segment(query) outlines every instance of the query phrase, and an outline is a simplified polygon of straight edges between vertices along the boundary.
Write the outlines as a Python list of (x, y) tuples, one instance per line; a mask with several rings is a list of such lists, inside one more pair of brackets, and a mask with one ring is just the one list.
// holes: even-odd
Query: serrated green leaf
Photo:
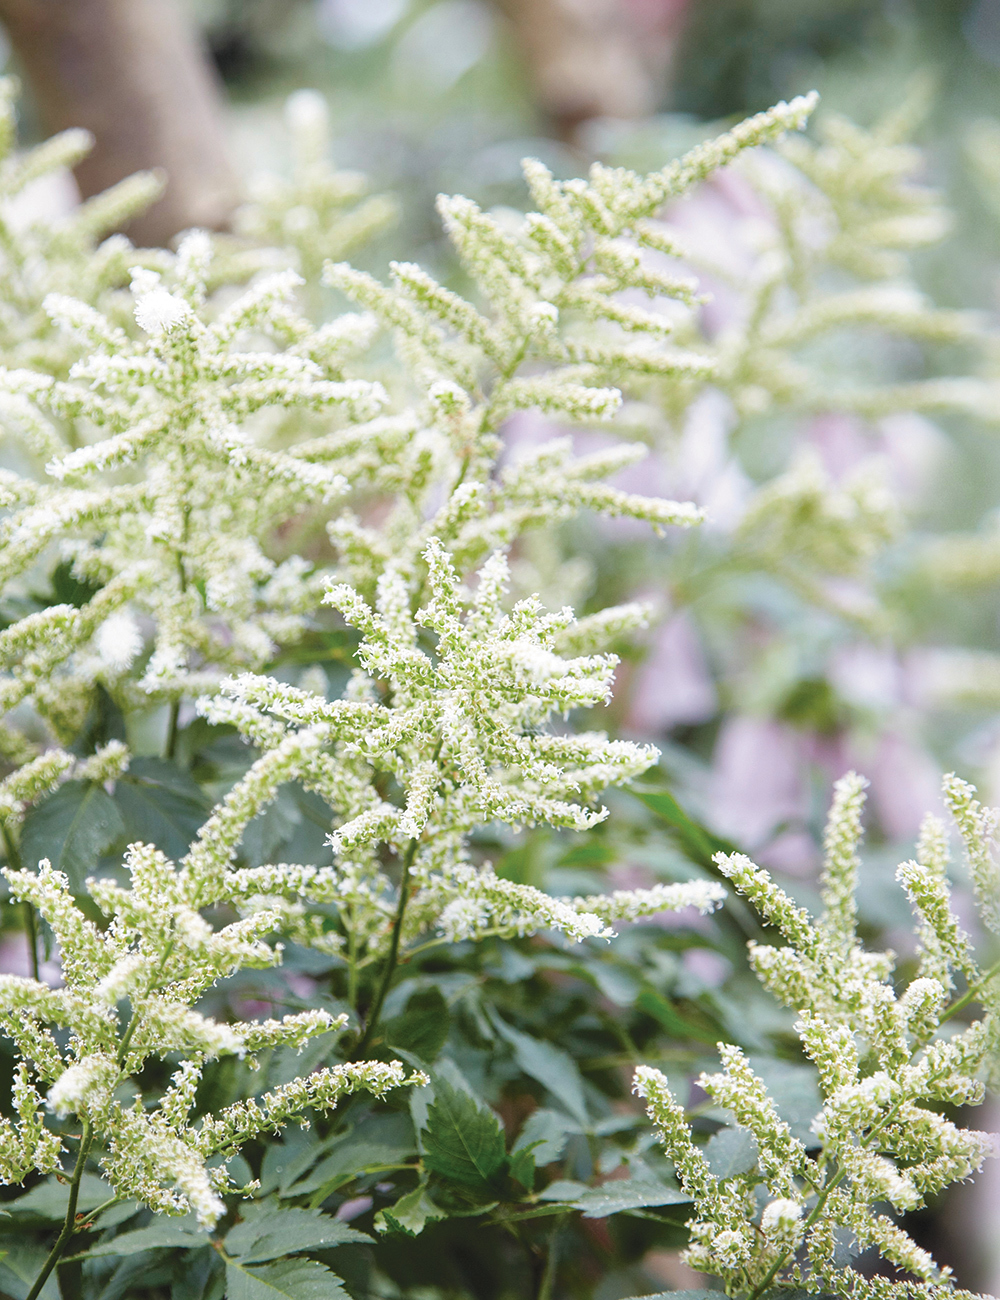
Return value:
[(196, 1249), (210, 1244), (210, 1237), (204, 1232), (195, 1232), (175, 1224), (154, 1222), (148, 1226), (118, 1235), (110, 1240), (97, 1245), (72, 1258), (92, 1258), (108, 1256), (125, 1256), (156, 1248), (185, 1249)]
[(341, 1245), (371, 1243), (371, 1237), (317, 1210), (294, 1208), (268, 1208), (251, 1210), (243, 1221), (232, 1229), (225, 1238), (225, 1248), (228, 1255), (238, 1257), (241, 1263), (264, 1262), (303, 1251), (330, 1248)]
[(582, 1079), (577, 1064), (568, 1053), (545, 1040), (534, 1038), (515, 1029), (495, 1015), (492, 1022), (497, 1031), (513, 1048), (515, 1059), (522, 1070), (545, 1087), (581, 1125), (586, 1125), (588, 1119)]
[(435, 1099), (428, 1110), (427, 1128), (422, 1133), (426, 1167), (441, 1176), (478, 1190), (485, 1189), (504, 1168), (507, 1162), (503, 1136), (497, 1117), (465, 1092), (454, 1088), (442, 1078), (434, 1080)]
[(510, 1155), (510, 1176), (526, 1191), (531, 1192), (534, 1187), (536, 1167), (533, 1149), (528, 1148), (521, 1148)]
[(227, 1300), (350, 1300), (341, 1283), (341, 1279), (325, 1266), (313, 1260), (293, 1259), (257, 1267), (245, 1267), (240, 1261), (226, 1260)]
[(177, 764), (158, 758), (133, 758), (126, 773), (116, 782), (114, 799), (123, 820), (126, 840), (153, 844), (173, 860), (179, 860), (187, 851), (208, 814), (208, 805), (197, 785)]
[(22, 827), (21, 856), (26, 866), (34, 870), (41, 858), (48, 858), (53, 868), (67, 873), (74, 893), (82, 891), (86, 877), (94, 872), (100, 859), (124, 834), (124, 824), (118, 807), (100, 784), (75, 780), (67, 782), (54, 793), (30, 810)]
[(516, 1153), (523, 1149), (531, 1149), (537, 1168), (561, 1159), (569, 1133), (581, 1131), (565, 1114), (544, 1108), (540, 1108), (531, 1114), (525, 1122), (512, 1149)]
[(412, 1237), (418, 1236), (428, 1222), (437, 1222), (447, 1217), (446, 1212), (434, 1203), (424, 1183), (397, 1200), (394, 1205), (379, 1212), (375, 1217), (375, 1228), (381, 1233), (397, 1233)]
[(703, 1149), (703, 1154), (714, 1176), (723, 1179), (749, 1172), (757, 1167), (759, 1156), (757, 1144), (752, 1134), (743, 1127), (721, 1129), (711, 1137)]
[(432, 1064), (438, 1056), (448, 1036), (450, 1028), (450, 1015), (445, 998), (437, 987), (432, 986), (414, 993), (407, 1002), (404, 1012), (386, 1022), (382, 1031), (382, 1037), (387, 1044), (413, 1053), (427, 1064)]
[[(633, 1297), (629, 1300), (720, 1300), (721, 1292), (717, 1290), (699, 1290), (695, 1289), (665, 1292), (641, 1297)], [(785, 1291), (785, 1295), (792, 1294)]]
[(822, 1107), (823, 1101), (820, 1095), (815, 1069), (810, 1065), (800, 1065), (774, 1058), (750, 1055), (750, 1065), (763, 1081), (780, 1117), (788, 1123), (793, 1134), (809, 1148), (817, 1146), (818, 1140), (811, 1128), (812, 1121)]
[(279, 851), (294, 835), (302, 819), (302, 815), (291, 789), (282, 786), (272, 802), (247, 824), (242, 837), (240, 850), (241, 856), (248, 866), (255, 867), (281, 858)]

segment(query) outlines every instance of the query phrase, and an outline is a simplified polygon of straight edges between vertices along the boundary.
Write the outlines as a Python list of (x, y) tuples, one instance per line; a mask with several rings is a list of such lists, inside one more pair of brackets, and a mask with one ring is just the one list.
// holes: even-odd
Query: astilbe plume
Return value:
[[(919, 926), (917, 970), (903, 988), (894, 981), (895, 954), (867, 950), (857, 937), (856, 892), (865, 781), (851, 773), (838, 782), (827, 828), (822, 915), (816, 920), (792, 901), (767, 873), (741, 854), (717, 855), (719, 869), (782, 937), (783, 946), (750, 943), (750, 962), (763, 985), (797, 1014), (795, 1028), (804, 1054), (815, 1068), (823, 1103), (806, 1142), (794, 1135), (740, 1048), (719, 1044), (723, 1071), (702, 1075), (698, 1083), (755, 1141), (758, 1157), (751, 1171), (718, 1178), (695, 1142), (683, 1110), (659, 1070), (639, 1066), (634, 1080), (683, 1186), (695, 1203), (686, 1258), (694, 1267), (722, 1279), (728, 1295), (756, 1297), (784, 1289), (881, 1300), (960, 1295), (949, 1275), (895, 1220), (892, 1213), (916, 1210), (941, 1189), (974, 1173), (995, 1149), (991, 1135), (960, 1127), (941, 1113), (942, 1105), (976, 1105), (984, 1099), (983, 1073), (996, 1058), (999, 967), (981, 971), (949, 898), (947, 836), (938, 818), (926, 817), (917, 860), (901, 864), (896, 877), (907, 892)], [(994, 930), (1000, 881), (994, 837), (997, 814), (978, 805), (973, 788), (949, 775), (943, 791), (959, 828), (982, 916)], [(844, 1245), (856, 1254), (872, 1248), (908, 1280), (868, 1277), (844, 1264)], [(953, 1019), (978, 1000), (985, 1008), (971, 1023)]]

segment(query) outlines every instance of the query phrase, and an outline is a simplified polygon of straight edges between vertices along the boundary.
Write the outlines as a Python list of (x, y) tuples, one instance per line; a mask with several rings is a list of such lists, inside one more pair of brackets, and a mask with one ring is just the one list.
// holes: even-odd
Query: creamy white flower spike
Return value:
[[(856, 890), (865, 783), (852, 772), (837, 782), (826, 835), (821, 915), (815, 922), (762, 870), (740, 855), (716, 855), (717, 865), (786, 941), (780, 948), (751, 943), (751, 960), (760, 978), (798, 1017), (795, 1027), (805, 1055), (815, 1066), (823, 1105), (810, 1124), (819, 1150), (794, 1134), (741, 1050), (719, 1043), (723, 1071), (700, 1076), (699, 1085), (754, 1138), (757, 1156), (752, 1171), (716, 1177), (696, 1144), (685, 1115), (661, 1072), (645, 1066), (636, 1069), (634, 1084), (695, 1207), (685, 1257), (691, 1266), (722, 1279), (729, 1294), (760, 1296), (771, 1288), (798, 1288), (852, 1300), (945, 1300), (956, 1293), (949, 1275), (880, 1206), (903, 1212), (917, 1209), (946, 1186), (969, 1177), (996, 1151), (992, 1136), (956, 1126), (936, 1108), (943, 1101), (981, 1102), (984, 1091), (979, 1075), (997, 1042), (998, 982), (978, 970), (950, 904), (945, 833), (936, 821), (925, 823), (919, 862), (899, 869), (920, 921), (920, 973), (902, 990), (894, 982), (893, 955), (866, 952), (857, 936)], [(944, 788), (975, 871), (985, 878), (991, 870), (996, 812), (978, 808), (972, 788), (948, 776)], [(860, 1251), (874, 1246), (884, 1260), (920, 1282), (869, 1280), (840, 1264), (836, 1242), (849, 1233)], [(954, 971), (959, 971), (986, 1008), (984, 1017), (954, 1032), (942, 1028)]]

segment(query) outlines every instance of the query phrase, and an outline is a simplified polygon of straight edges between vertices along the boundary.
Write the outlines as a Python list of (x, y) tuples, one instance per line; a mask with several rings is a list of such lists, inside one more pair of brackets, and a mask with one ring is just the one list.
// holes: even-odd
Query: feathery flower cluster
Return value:
[[(571, 610), (547, 614), (533, 598), (504, 611), (507, 560), (497, 551), (480, 567), (473, 591), (463, 586), (440, 540), (432, 538), (424, 552), (424, 574), (407, 579), (393, 567), (379, 579), (374, 609), (345, 584), (332, 587), (327, 597), (361, 633), (359, 663), (346, 699), (334, 702), (250, 673), (225, 682), (219, 695), (200, 702), (209, 721), (232, 724), (264, 751), (191, 851), (222, 886), (244, 827), (284, 781), (296, 778), (325, 797), (333, 809), (336, 866), (302, 878), (303, 893), (316, 902), (336, 902), (355, 957), (369, 960), (387, 945), (388, 885), (381, 859), (386, 846), (402, 861), (408, 902), (402, 932), (408, 939), (435, 927), (448, 939), (556, 930), (575, 940), (611, 934), (606, 923), (692, 905), (708, 911), (724, 897), (720, 886), (699, 882), (564, 901), (475, 869), (466, 857), (470, 831), (489, 821), (589, 828), (607, 815), (592, 803), (600, 790), (643, 772), (656, 757), (655, 749), (586, 732), (559, 734), (546, 728), (552, 714), (592, 707), (606, 699), (617, 657), (603, 653), (567, 658), (556, 652), (561, 638), (576, 630)], [(377, 793), (388, 775), (401, 792), (395, 804)], [(270, 906), (262, 878), (253, 876), (257, 905)], [(425, 593), (424, 602), (411, 614), (411, 603)]]
[[(222, 1024), (191, 1007), (210, 986), (241, 969), (277, 964), (282, 950), (265, 942), (279, 918), (264, 910), (214, 930), (197, 911), (200, 876), (190, 863), (179, 871), (157, 850), (134, 843), (126, 855), (129, 889), (106, 878), (87, 881), (90, 894), (109, 922), (103, 930), (86, 918), (69, 892), (67, 877), (44, 861), (35, 870), (4, 870), (12, 897), (31, 904), (49, 925), (59, 946), (64, 982), (60, 988), (14, 975), (0, 975), (0, 1020), (23, 1060), (18, 1077), (18, 1125), (6, 1121), (0, 1136), (0, 1182), (20, 1182), (30, 1168), (57, 1168), (62, 1140), (43, 1123), (46, 1109), (58, 1116), (74, 1115), (84, 1126), (84, 1144), (97, 1143), (105, 1174), (118, 1195), (169, 1213), (193, 1212), (208, 1227), (225, 1211), (221, 1196), (229, 1183), (224, 1165), (210, 1169), (205, 1162), (220, 1153), (230, 1158), (250, 1139), (318, 1109), (332, 1109), (340, 1097), (362, 1088), (379, 1097), (392, 1087), (423, 1082), (423, 1075), (407, 1075), (400, 1063), (365, 1062), (332, 1066), (269, 1092), (258, 1101), (238, 1103), (191, 1123), (195, 1092), (206, 1063), (221, 1056), (249, 1057), (284, 1044), (301, 1049), (309, 1039), (344, 1027), (348, 1017), (314, 1009), (263, 1022)], [(155, 1107), (146, 1106), (131, 1082), (149, 1060), (176, 1054), (183, 1058)], [(55, 1031), (68, 1031), (68, 1045), (61, 1048)]]
[[(903, 864), (896, 873), (916, 913), (920, 932), (917, 973), (901, 991), (893, 982), (894, 954), (866, 952), (857, 937), (855, 895), (865, 782), (852, 773), (838, 781), (828, 824), (822, 893), (824, 912), (815, 922), (761, 869), (739, 854), (716, 856), (720, 869), (785, 941), (782, 947), (750, 943), (750, 960), (760, 980), (798, 1016), (795, 1027), (805, 1055), (814, 1065), (823, 1102), (806, 1143), (794, 1135), (740, 1048), (719, 1044), (723, 1070), (701, 1076), (699, 1083), (755, 1140), (758, 1156), (751, 1171), (717, 1178), (693, 1137), (685, 1115), (659, 1070), (639, 1066), (634, 1083), (695, 1206), (686, 1258), (693, 1267), (723, 1279), (728, 1295), (757, 1297), (786, 1288), (866, 1300), (956, 1296), (950, 1276), (879, 1205), (900, 1213), (918, 1208), (945, 1186), (969, 1177), (995, 1149), (990, 1135), (957, 1126), (940, 1112), (941, 1105), (978, 1104), (984, 1097), (981, 1075), (997, 1045), (998, 971), (981, 972), (949, 900), (947, 839), (942, 823), (928, 815), (917, 861)], [(995, 812), (980, 809), (971, 787), (952, 776), (945, 779), (945, 798), (957, 822), (985, 918), (991, 921), (996, 899)], [(845, 1268), (841, 1252), (846, 1241), (855, 1254), (870, 1248), (912, 1280), (892, 1282)], [(985, 1005), (984, 1015), (971, 1023), (947, 1022), (976, 999)], [(957, 977), (965, 988), (960, 997), (948, 1003)]]

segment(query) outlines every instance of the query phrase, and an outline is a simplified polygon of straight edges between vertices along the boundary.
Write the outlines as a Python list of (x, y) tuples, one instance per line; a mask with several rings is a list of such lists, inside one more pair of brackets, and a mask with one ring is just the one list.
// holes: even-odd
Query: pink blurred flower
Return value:
[(922, 746), (897, 731), (888, 731), (879, 738), (873, 759), (864, 765), (870, 784), (870, 796), (874, 811), (885, 834), (893, 841), (911, 841), (916, 839), (924, 815), (929, 812), (942, 813), (941, 786), (941, 773), (937, 764)]
[(693, 724), (707, 720), (716, 712), (717, 696), (694, 621), (685, 610), (663, 622), (654, 633), (648, 656), (635, 672), (631, 684), (631, 694), (625, 726), (635, 736), (654, 737), (680, 724)]
[(723, 723), (715, 748), (710, 788), (709, 815), (716, 829), (752, 852), (765, 844), (783, 822), (801, 822), (807, 815), (809, 806), (806, 780), (808, 749), (807, 739), (787, 725), (773, 720), (736, 714)]
[[(0, 941), (0, 973), (26, 977), (30, 977), (32, 973), (26, 933), (21, 932), (5, 934)], [(52, 960), (44, 961), (40, 965), (39, 975), (42, 981), (53, 987), (61, 987), (63, 982), (61, 968), (57, 961)]]

